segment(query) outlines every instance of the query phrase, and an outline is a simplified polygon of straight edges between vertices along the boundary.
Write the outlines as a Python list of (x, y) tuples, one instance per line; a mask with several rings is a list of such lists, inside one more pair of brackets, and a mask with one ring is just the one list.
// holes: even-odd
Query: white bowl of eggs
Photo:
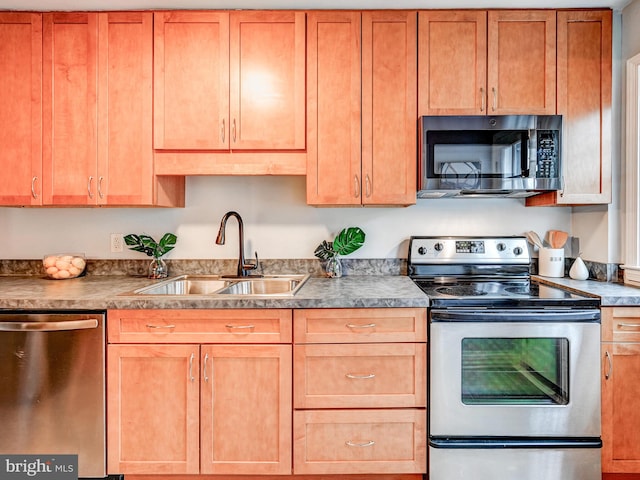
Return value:
[(43, 266), (47, 277), (53, 279), (66, 279), (78, 277), (84, 272), (86, 265), (85, 255), (81, 254), (49, 254), (44, 257), (43, 262)]

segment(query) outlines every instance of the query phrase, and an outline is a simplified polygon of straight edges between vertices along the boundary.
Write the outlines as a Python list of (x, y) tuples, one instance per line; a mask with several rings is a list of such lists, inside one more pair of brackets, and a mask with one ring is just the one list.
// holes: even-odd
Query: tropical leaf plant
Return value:
[(343, 256), (351, 254), (360, 248), (364, 243), (366, 235), (362, 229), (358, 227), (349, 227), (340, 231), (332, 242), (323, 241), (316, 249), (314, 253), (315, 256), (323, 260), (327, 260), (338, 255)]
[(124, 236), (125, 244), (129, 246), (129, 249), (144, 253), (155, 258), (160, 258), (174, 248), (177, 241), (176, 235), (169, 233), (165, 233), (159, 242), (156, 242), (154, 238), (148, 235), (129, 234)]

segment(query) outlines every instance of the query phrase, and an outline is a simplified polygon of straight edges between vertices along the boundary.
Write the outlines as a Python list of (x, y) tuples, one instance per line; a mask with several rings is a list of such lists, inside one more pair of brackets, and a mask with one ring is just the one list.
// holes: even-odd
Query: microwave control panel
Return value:
[(537, 130), (537, 165), (536, 178), (557, 178), (559, 173), (559, 162), (560, 148), (558, 139), (559, 135), (557, 130)]

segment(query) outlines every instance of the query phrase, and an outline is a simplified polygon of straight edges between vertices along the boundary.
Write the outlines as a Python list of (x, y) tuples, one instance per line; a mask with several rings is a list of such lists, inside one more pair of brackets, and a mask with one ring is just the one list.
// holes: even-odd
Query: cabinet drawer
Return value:
[(344, 343), (405, 342), (423, 342), (427, 340), (426, 327), (426, 308), (380, 308), (378, 309), (302, 309), (294, 311), (294, 338), (296, 343)]
[(399, 409), (395, 410), (358, 410), (294, 411), (294, 474), (329, 474), (422, 473), (426, 472), (426, 411), (422, 409)]
[(426, 403), (426, 344), (353, 344), (331, 345), (295, 345), (294, 350), (294, 408), (331, 408), (354, 407), (358, 408), (395, 407), (424, 407)]
[(108, 343), (290, 343), (292, 336), (292, 316), (290, 309), (248, 309), (238, 310), (234, 309), (206, 310), (191, 309), (187, 310), (108, 310), (107, 315)]
[(627, 342), (640, 342), (640, 307), (611, 307), (607, 308), (602, 308), (602, 341)]

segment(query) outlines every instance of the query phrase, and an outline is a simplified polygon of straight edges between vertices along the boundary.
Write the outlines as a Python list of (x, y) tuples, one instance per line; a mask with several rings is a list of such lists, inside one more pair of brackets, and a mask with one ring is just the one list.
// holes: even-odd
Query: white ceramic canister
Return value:
[(539, 252), (538, 271), (539, 275), (549, 277), (564, 277), (565, 265), (564, 249), (542, 248)]

